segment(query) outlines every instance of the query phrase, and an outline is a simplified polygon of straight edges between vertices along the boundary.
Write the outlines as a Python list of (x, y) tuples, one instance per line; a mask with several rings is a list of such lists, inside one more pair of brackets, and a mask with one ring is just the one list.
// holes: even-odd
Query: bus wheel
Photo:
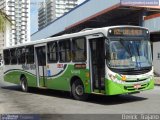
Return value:
[(88, 95), (84, 93), (84, 87), (80, 80), (75, 80), (72, 85), (71, 87), (71, 91), (74, 98), (74, 99), (78, 100), (82, 100), (83, 101), (87, 99), (88, 97)]
[(28, 85), (26, 77), (22, 77), (21, 80), (21, 85), (22, 91), (27, 92), (28, 92)]

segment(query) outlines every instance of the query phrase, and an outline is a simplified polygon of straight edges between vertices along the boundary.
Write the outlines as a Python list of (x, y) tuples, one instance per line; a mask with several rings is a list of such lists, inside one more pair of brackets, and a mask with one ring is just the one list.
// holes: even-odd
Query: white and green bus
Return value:
[(4, 60), (4, 79), (5, 81), (21, 85), (23, 91), (28, 91), (29, 87), (34, 87), (58, 90), (66, 91), (70, 91), (75, 99), (82, 100), (86, 99), (89, 94), (115, 95), (122, 94), (135, 93), (146, 90), (153, 89), (154, 87), (154, 79), (152, 61), (152, 56), (150, 40), (150, 35), (148, 29), (140, 27), (134, 26), (111, 26), (113, 27), (108, 27), (92, 29), (76, 33), (59, 36), (35, 41), (21, 45), (13, 47), (6, 48), (3, 50)]

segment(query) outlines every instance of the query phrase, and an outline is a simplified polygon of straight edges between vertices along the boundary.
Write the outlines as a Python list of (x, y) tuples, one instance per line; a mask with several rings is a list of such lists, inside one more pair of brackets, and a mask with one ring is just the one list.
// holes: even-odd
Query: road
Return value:
[(109, 96), (102, 96), (92, 95), (88, 101), (81, 101), (73, 100), (68, 92), (55, 91), (42, 89), (33, 89), (28, 93), (22, 92), (20, 86), (4, 82), (1, 75), (0, 84), (0, 112), (1, 114), (6, 113), (18, 114), (16, 113), (25, 114), (23, 113), (32, 114), (66, 114), (113, 114), (136, 113), (155, 113), (160, 113), (160, 86), (156, 86), (154, 90), (146, 91), (142, 92), (138, 94), (131, 95)]

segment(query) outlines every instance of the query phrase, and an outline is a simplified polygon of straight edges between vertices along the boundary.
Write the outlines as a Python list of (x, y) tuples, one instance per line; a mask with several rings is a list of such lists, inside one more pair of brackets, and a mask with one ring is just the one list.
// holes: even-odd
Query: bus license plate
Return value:
[(137, 89), (141, 88), (141, 85), (139, 84), (137, 84), (133, 86), (135, 87), (133, 88)]

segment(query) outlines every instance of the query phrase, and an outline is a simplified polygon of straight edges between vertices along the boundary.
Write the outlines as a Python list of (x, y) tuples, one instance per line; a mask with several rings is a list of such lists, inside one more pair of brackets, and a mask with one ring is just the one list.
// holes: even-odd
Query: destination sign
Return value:
[(114, 36), (144, 36), (148, 34), (148, 31), (144, 29), (132, 28), (114, 28), (109, 30), (109, 35)]

